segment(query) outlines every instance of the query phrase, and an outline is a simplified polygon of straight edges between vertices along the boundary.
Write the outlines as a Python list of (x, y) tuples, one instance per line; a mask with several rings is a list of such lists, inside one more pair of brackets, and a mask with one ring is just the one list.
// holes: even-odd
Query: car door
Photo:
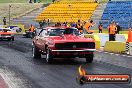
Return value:
[(39, 41), (38, 41), (40, 45), (39, 46), (40, 50), (44, 51), (45, 47), (46, 40), (47, 36), (47, 32), (44, 28), (39, 35)]
[(40, 50), (42, 45), (41, 42), (42, 44), (41, 40), (43, 29), (42, 29), (35, 38), (34, 42), (36, 46), (37, 46)]

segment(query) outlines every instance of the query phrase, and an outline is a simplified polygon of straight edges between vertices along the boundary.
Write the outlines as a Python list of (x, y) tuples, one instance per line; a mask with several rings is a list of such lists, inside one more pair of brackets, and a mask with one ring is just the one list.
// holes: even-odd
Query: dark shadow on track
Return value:
[(34, 57), (29, 57), (33, 60), (34, 64), (38, 64), (41, 65), (39, 64), (44, 65), (85, 65), (89, 63), (86, 63), (85, 58), (54, 58), (53, 62), (51, 64), (47, 63), (45, 58), (37, 59), (32, 58)]

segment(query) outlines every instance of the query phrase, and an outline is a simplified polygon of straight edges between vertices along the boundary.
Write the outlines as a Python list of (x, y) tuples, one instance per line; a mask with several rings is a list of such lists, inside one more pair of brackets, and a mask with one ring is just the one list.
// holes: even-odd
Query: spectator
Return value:
[(38, 3), (42, 2), (40, 1), (42, 0), (38, 0)]
[(50, 19), (47, 20), (47, 24), (49, 27), (50, 23)]
[(91, 22), (86, 22), (84, 25), (85, 32), (89, 34), (93, 33), (93, 31), (88, 29), (96, 24), (92, 22), (94, 21), (92, 20), (89, 21)]
[(6, 25), (6, 17), (4, 17), (3, 20), (3, 24)]
[(53, 4), (55, 1), (56, 0), (52, 0)]
[(62, 26), (66, 27), (67, 26), (65, 21), (62, 25)]
[(60, 27), (61, 25), (60, 21), (59, 23), (58, 21), (55, 25), (56, 27)]
[(43, 26), (43, 22), (41, 21), (39, 22), (40, 28)]
[(75, 22), (71, 22), (71, 26), (70, 24), (71, 27), (76, 27), (76, 23)]
[(113, 22), (108, 26), (109, 34), (109, 41), (115, 41), (115, 36), (117, 29), (116, 24), (115, 26), (115, 22)]
[(35, 28), (31, 23), (31, 26), (29, 28), (29, 35), (32, 39), (33, 38), (35, 34), (34, 35)]
[(34, 27), (31, 23), (31, 26), (29, 28), (29, 32), (34, 32)]
[(98, 3), (98, 0), (95, 0), (95, 3)]
[(119, 32), (121, 29), (121, 28), (118, 23), (116, 25), (117, 29), (116, 34), (119, 34)]
[(29, 3), (32, 3), (32, 0), (29, 0)]
[(45, 18), (42, 22), (42, 27), (45, 27), (46, 23), (46, 22)]
[(100, 23), (98, 27), (99, 31), (99, 33), (102, 33), (102, 28), (103, 30), (102, 23)]
[(67, 22), (66, 24), (68, 28), (69, 26), (70, 28), (71, 24)]
[(34, 0), (34, 3), (38, 2), (36, 1), (38, 0)]
[(78, 29), (80, 33), (83, 33), (83, 26), (80, 21), (79, 19), (76, 25), (77, 30)]

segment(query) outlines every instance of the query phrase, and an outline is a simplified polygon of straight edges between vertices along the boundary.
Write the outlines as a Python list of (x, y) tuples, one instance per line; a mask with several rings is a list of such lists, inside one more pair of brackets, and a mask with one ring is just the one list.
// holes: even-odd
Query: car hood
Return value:
[(50, 40), (54, 41), (54, 43), (58, 43), (69, 42), (94, 42), (94, 39), (90, 38), (86, 38), (81, 36), (71, 35), (64, 35), (60, 36), (52, 36), (47, 39)]
[(17, 32), (0, 32), (0, 34), (6, 34), (4, 35), (9, 34), (15, 34)]

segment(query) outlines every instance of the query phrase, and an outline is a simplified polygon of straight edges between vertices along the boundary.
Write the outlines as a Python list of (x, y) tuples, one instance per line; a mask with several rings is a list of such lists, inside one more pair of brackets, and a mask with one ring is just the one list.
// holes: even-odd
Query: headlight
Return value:
[(54, 45), (54, 42), (52, 41), (48, 41), (48, 44), (53, 45)]

